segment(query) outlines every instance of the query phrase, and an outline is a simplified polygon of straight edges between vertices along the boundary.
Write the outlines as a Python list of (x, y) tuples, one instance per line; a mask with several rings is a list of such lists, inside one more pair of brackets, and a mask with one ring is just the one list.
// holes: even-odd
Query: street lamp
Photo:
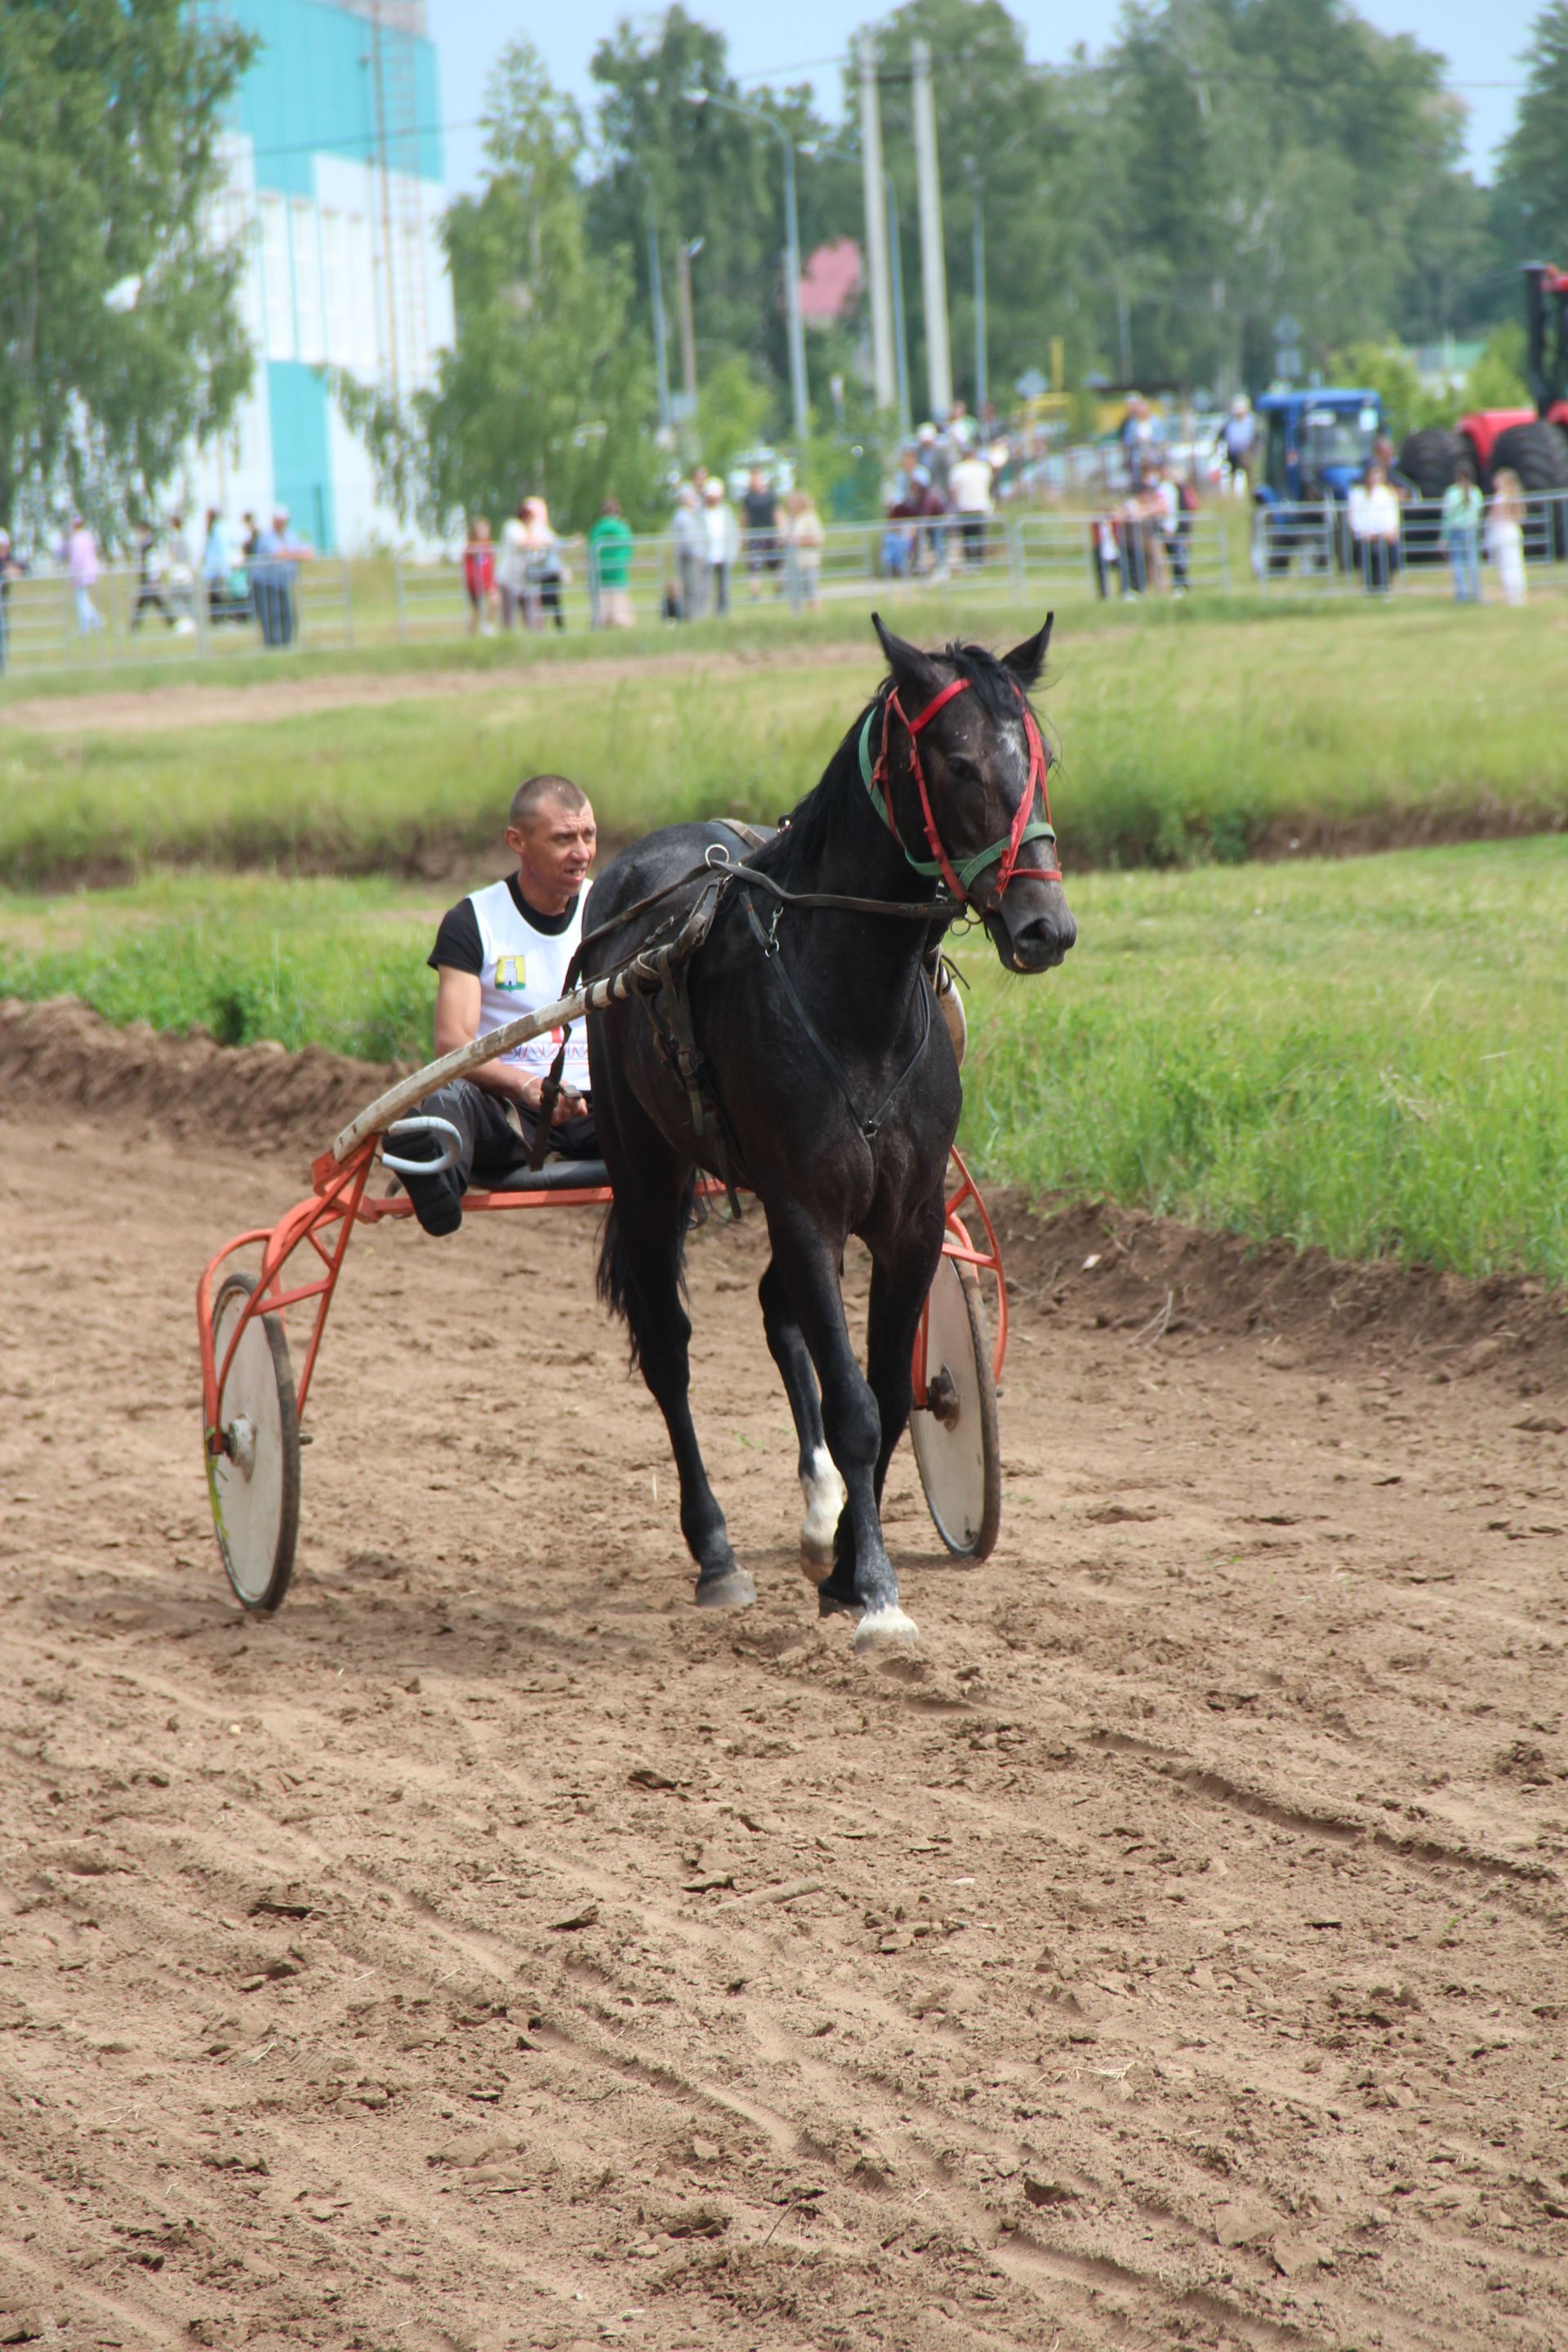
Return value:
[(679, 311), (682, 356), (683, 394), (682, 419), (689, 420), (695, 416), (697, 405), (697, 385), (694, 325), (690, 263), (703, 248), (706, 240), (701, 236), (681, 240), (677, 249)]
[(688, 102), (696, 107), (714, 107), (763, 125), (779, 138), (784, 159), (785, 255), (787, 333), (794, 427), (796, 442), (804, 446), (809, 435), (809, 408), (803, 323), (800, 303), (800, 261), (796, 192), (795, 144), (788, 132), (767, 114), (705, 90), (686, 93)]

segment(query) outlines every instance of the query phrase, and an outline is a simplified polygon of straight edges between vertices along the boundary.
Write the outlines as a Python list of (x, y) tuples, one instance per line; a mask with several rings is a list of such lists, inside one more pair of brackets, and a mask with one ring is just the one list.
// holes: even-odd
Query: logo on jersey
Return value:
[(498, 990), (506, 991), (521, 990), (525, 984), (525, 957), (521, 954), (504, 954), (498, 957), (494, 975), (494, 985)]

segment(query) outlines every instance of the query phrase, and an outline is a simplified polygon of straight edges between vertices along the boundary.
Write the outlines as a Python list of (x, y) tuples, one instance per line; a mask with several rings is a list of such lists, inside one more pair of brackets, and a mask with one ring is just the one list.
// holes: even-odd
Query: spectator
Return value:
[(967, 568), (979, 568), (984, 562), (986, 526), (993, 502), (993, 475), (988, 457), (977, 451), (967, 451), (955, 458), (949, 472), (949, 489), (952, 507), (958, 519), (963, 562)]
[(242, 516), (241, 554), (247, 566), (254, 558), (259, 532), (254, 513), (247, 510)]
[(168, 587), (168, 604), (176, 635), (188, 635), (195, 634), (195, 575), (185, 535), (183, 513), (177, 510), (169, 515), (165, 538), (165, 559)]
[(594, 591), (594, 625), (603, 628), (628, 628), (636, 625), (629, 583), (635, 548), (633, 534), (621, 513), (617, 501), (612, 497), (605, 499), (600, 516), (590, 530), (587, 540), (590, 583)]
[(1527, 593), (1523, 538), (1524, 507), (1521, 480), (1514, 470), (1503, 467), (1496, 473), (1486, 528), (1488, 557), (1496, 569), (1504, 600), (1509, 605), (1523, 605)]
[(1368, 593), (1385, 594), (1390, 587), (1401, 526), (1399, 502), (1381, 464), (1375, 458), (1368, 465), (1363, 482), (1352, 486), (1348, 500), (1348, 522)]
[(768, 484), (763, 469), (752, 468), (742, 503), (742, 516), (750, 592), (754, 600), (761, 593), (765, 573), (777, 573), (780, 565), (779, 504), (776, 493)]
[(694, 481), (679, 485), (672, 526), (678, 580), (677, 598), (679, 609), (675, 616), (689, 623), (701, 618), (706, 611), (707, 574), (707, 550), (706, 529), (698, 488)]
[(1186, 538), (1191, 529), (1191, 515), (1184, 501), (1184, 492), (1191, 497), (1190, 486), (1177, 480), (1175, 470), (1168, 459), (1155, 460), (1151, 485), (1152, 499), (1157, 503), (1157, 526), (1164, 564), (1168, 569), (1173, 597), (1184, 596), (1188, 583)]
[(79, 635), (89, 635), (103, 631), (104, 620), (94, 604), (92, 593), (100, 576), (101, 567), (94, 537), (80, 514), (72, 515), (66, 552)]
[(202, 561), (202, 575), (209, 620), (216, 623), (232, 604), (231, 583), (231, 562), (227, 532), (218, 509), (207, 509), (205, 519), (205, 536)]
[(521, 614), (527, 624), (528, 501), (524, 499), (504, 523), (496, 572), (502, 628), (510, 630)]
[(489, 518), (475, 516), (470, 519), (463, 561), (464, 587), (469, 609), (468, 634), (489, 635), (495, 632), (494, 612), (497, 599), (495, 553)]
[(24, 576), (24, 567), (15, 559), (10, 533), (0, 528), (0, 675), (7, 669), (9, 657), (9, 596), (12, 582)]
[(1456, 602), (1480, 602), (1479, 544), (1485, 505), (1477, 481), (1474, 465), (1468, 458), (1459, 458), (1456, 467), (1456, 478), (1443, 496), (1440, 544), (1448, 556), (1454, 580)]
[(1129, 396), (1127, 414), (1120, 436), (1130, 487), (1135, 491), (1140, 488), (1163, 439), (1163, 429), (1149, 403), (1140, 393), (1132, 392)]
[(789, 596), (792, 610), (817, 611), (819, 604), (820, 579), (825, 531), (819, 513), (808, 493), (798, 488), (791, 492), (786, 502), (784, 534)]
[(1230, 470), (1232, 491), (1238, 497), (1246, 497), (1250, 490), (1258, 431), (1257, 420), (1247, 394), (1238, 394), (1231, 402), (1230, 410), (1215, 438), (1215, 448), (1223, 450)]
[(157, 610), (172, 628), (176, 618), (163, 593), (163, 562), (156, 526), (144, 520), (136, 526), (137, 579), (129, 626), (132, 634), (138, 631), (146, 610)]
[(735, 515), (727, 499), (723, 481), (715, 476), (707, 479), (702, 492), (706, 558), (714, 613), (722, 615), (729, 610), (730, 571), (739, 551), (740, 535)]
[(543, 628), (547, 614), (559, 632), (566, 626), (562, 593), (566, 578), (560, 542), (552, 526), (545, 499), (537, 496), (525, 501), (525, 520), (529, 535), (525, 578), (534, 625)]
[(299, 563), (310, 558), (311, 550), (290, 535), (289, 509), (280, 506), (275, 509), (270, 526), (257, 530), (251, 561), (253, 601), (266, 646), (285, 648), (293, 642), (297, 628), (295, 589)]

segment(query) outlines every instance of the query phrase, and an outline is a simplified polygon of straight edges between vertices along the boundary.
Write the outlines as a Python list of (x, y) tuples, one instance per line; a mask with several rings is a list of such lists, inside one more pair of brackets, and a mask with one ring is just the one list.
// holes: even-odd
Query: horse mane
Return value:
[[(858, 760), (859, 739), (868, 713), (879, 713), (893, 683), (886, 677), (868, 704), (862, 707), (835, 751), (820, 780), (796, 803), (777, 846), (776, 865), (780, 870), (796, 865), (813, 867), (825, 851), (829, 826), (847, 796), (866, 797)], [(985, 647), (954, 640), (929, 657), (948, 667), (954, 675), (964, 678), (986, 717), (998, 724), (1017, 719), (1022, 688), (1005, 664)], [(758, 860), (774, 871), (775, 861), (764, 852)]]

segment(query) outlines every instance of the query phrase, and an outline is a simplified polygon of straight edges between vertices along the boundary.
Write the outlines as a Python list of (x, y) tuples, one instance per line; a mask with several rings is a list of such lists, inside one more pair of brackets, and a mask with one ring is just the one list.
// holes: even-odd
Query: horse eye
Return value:
[(974, 782), (980, 781), (980, 772), (975, 762), (966, 755), (959, 753), (949, 756), (947, 762), (949, 771), (955, 780), (962, 782)]

